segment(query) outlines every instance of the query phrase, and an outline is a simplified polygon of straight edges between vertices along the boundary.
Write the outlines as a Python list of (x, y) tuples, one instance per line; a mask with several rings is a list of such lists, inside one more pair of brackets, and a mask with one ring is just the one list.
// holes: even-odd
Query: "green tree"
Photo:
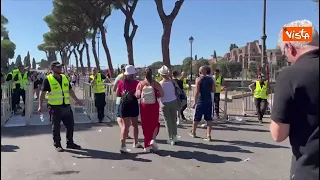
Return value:
[(197, 65), (193, 66), (193, 73), (195, 74), (199, 74), (199, 68), (202, 66), (209, 66), (209, 61), (207, 59), (201, 58), (197, 61), (196, 60), (196, 64)]
[(216, 62), (217, 62), (217, 58), (216, 51), (214, 49), (213, 58), (215, 61)]
[(15, 64), (17, 67), (23, 65), (22, 62), (21, 56), (19, 54), (16, 59)]
[(152, 69), (153, 74), (156, 74), (158, 69), (159, 69), (163, 66), (163, 62), (161, 61), (157, 61), (153, 63), (149, 66), (147, 66), (151, 69)]
[(26, 57), (25, 66), (27, 67), (31, 67), (31, 60), (29, 50)]
[(8, 69), (9, 63), (9, 59), (12, 59), (14, 57), (16, 46), (13, 42), (11, 42), (8, 36), (5, 36), (1, 42), (1, 68), (5, 71), (9, 70)]
[[(134, 65), (133, 48), (133, 40), (135, 36), (138, 26), (137, 24), (136, 26), (134, 19), (133, 20), (133, 15), (137, 5), (138, 1), (139, 0), (127, 0), (121, 1), (123, 0), (117, 0), (117, 8), (119, 8), (125, 16), (124, 31), (124, 36), (127, 47), (128, 58), (128, 62), (130, 65)], [(130, 29), (132, 29), (131, 32), (130, 34)]]
[(249, 77), (253, 79), (257, 78), (258, 72), (258, 67), (260, 66), (260, 62), (258, 62), (252, 61), (254, 62), (250, 62), (249, 65), (248, 72), (249, 70)]
[(235, 77), (239, 77), (242, 70), (242, 64), (240, 62), (236, 62), (230, 61), (232, 62), (228, 62), (227, 61), (226, 66), (228, 73), (228, 77), (235, 78)]
[(6, 27), (5, 26), (7, 23), (8, 25), (8, 19), (4, 16), (1, 14), (1, 38), (7, 36), (8, 36), (8, 31)]
[(38, 68), (39, 70), (48, 69), (49, 66), (49, 62), (47, 60), (41, 59), (41, 61), (37, 63), (39, 66)]
[(182, 69), (186, 74), (190, 74), (191, 64), (191, 57), (187, 57), (183, 60)]
[(36, 69), (36, 62), (34, 57), (32, 60), (32, 69)]
[(172, 26), (174, 21), (178, 14), (180, 9), (184, 2), (184, 0), (177, 0), (175, 3), (175, 5), (172, 11), (169, 15), (166, 14), (164, 10), (163, 1), (161, 0), (154, 0), (156, 4), (158, 14), (162, 23), (163, 28), (163, 32), (161, 41), (162, 53), (163, 59), (163, 63), (170, 68), (171, 68), (170, 57), (170, 41)]

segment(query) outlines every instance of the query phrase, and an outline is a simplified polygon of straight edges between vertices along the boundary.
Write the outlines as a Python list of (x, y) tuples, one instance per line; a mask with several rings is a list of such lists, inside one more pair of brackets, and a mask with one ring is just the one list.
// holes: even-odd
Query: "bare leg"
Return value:
[(139, 132), (138, 123), (138, 117), (131, 117), (131, 124), (133, 127), (134, 142), (136, 145), (138, 142), (138, 136)]

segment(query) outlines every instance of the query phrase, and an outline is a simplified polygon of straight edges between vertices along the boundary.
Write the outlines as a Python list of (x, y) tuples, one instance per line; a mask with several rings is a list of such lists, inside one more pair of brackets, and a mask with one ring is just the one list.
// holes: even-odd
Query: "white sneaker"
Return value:
[(151, 149), (149, 148), (151, 147), (146, 147), (148, 148), (144, 148), (144, 152), (149, 153)]
[(139, 142), (137, 143), (133, 143), (133, 148), (143, 148), (143, 147)]
[(173, 139), (173, 141), (176, 143), (180, 141), (178, 139), (176, 135)]
[(176, 122), (177, 125), (180, 125), (180, 121), (179, 118)]
[(123, 154), (128, 153), (128, 151), (126, 147), (127, 146), (124, 146), (120, 148), (120, 153)]
[(156, 150), (158, 150), (158, 146), (155, 140), (151, 140), (151, 142), (150, 142), (152, 150), (158, 151)]

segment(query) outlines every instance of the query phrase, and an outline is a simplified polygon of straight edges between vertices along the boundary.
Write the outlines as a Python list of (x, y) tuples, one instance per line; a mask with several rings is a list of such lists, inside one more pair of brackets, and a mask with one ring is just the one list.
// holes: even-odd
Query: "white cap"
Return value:
[(125, 75), (131, 75), (136, 74), (136, 71), (134, 66), (132, 65), (127, 65), (125, 68), (124, 76)]

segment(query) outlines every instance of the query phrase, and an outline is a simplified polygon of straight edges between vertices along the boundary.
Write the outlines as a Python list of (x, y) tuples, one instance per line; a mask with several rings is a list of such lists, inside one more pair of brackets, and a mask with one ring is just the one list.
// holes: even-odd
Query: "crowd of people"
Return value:
[[(279, 48), (293, 65), (281, 71), (276, 80), (273, 108), (271, 118), (270, 131), (274, 141), (281, 142), (289, 137), (293, 154), (290, 175), (290, 179), (301, 180), (314, 180), (319, 179), (319, 47), (319, 35), (310, 21), (302, 20), (285, 25), (292, 27), (312, 27), (311, 41), (301, 42), (279, 40)], [(187, 98), (184, 91), (187, 86), (183, 74), (179, 78), (179, 72), (175, 71), (171, 72), (168, 67), (164, 65), (157, 71), (157, 75), (153, 76), (153, 72), (150, 68), (145, 69), (145, 78), (140, 81), (135, 79), (136, 69), (131, 65), (121, 65), (122, 72), (114, 82), (114, 91), (117, 97), (116, 104), (117, 121), (120, 128), (120, 153), (128, 153), (125, 140), (129, 138), (129, 127), (133, 126), (133, 148), (144, 148), (145, 152), (157, 151), (159, 147), (156, 142), (160, 127), (159, 121), (160, 109), (163, 113), (167, 134), (168, 143), (172, 145), (178, 144), (177, 131), (177, 118), (185, 119), (183, 112), (186, 108)], [(69, 98), (73, 98), (78, 104), (83, 105), (72, 89), (71, 83), (76, 84), (77, 78), (74, 74), (71, 79), (62, 73), (62, 64), (54, 60), (51, 64), (51, 73), (46, 75), (29, 72), (25, 67), (21, 66), (6, 75), (5, 81), (13, 81), (12, 110), (16, 111), (20, 97), (25, 98), (25, 89), (28, 81), (34, 82), (34, 89), (39, 88), (39, 84), (42, 84), (39, 96), (39, 106), (38, 110), (41, 114), (45, 94), (48, 93), (48, 106), (51, 117), (54, 145), (57, 151), (62, 152), (60, 132), (60, 126), (61, 120), (66, 127), (67, 148), (80, 149), (81, 147), (73, 142), (74, 121)], [(194, 138), (198, 137), (196, 131), (200, 121), (205, 120), (207, 129), (204, 140), (211, 141), (211, 133), (213, 116), (219, 117), (219, 107), (220, 93), (224, 88), (224, 81), (216, 68), (214, 76), (210, 67), (202, 66), (199, 70), (199, 75), (196, 79), (194, 97), (192, 106), (195, 110), (192, 128), (188, 134)], [(261, 124), (266, 109), (268, 96), (270, 87), (268, 81), (260, 73), (257, 80), (248, 87), (254, 95), (258, 119)], [(94, 69), (89, 81), (92, 85), (93, 92), (95, 96), (95, 104), (97, 108), (99, 121), (103, 121), (106, 94), (104, 84), (108, 78)], [(141, 118), (142, 133), (144, 137), (144, 145), (140, 144), (138, 140), (139, 131), (138, 120), (139, 114)], [(2, 75), (1, 82), (5, 80)]]

